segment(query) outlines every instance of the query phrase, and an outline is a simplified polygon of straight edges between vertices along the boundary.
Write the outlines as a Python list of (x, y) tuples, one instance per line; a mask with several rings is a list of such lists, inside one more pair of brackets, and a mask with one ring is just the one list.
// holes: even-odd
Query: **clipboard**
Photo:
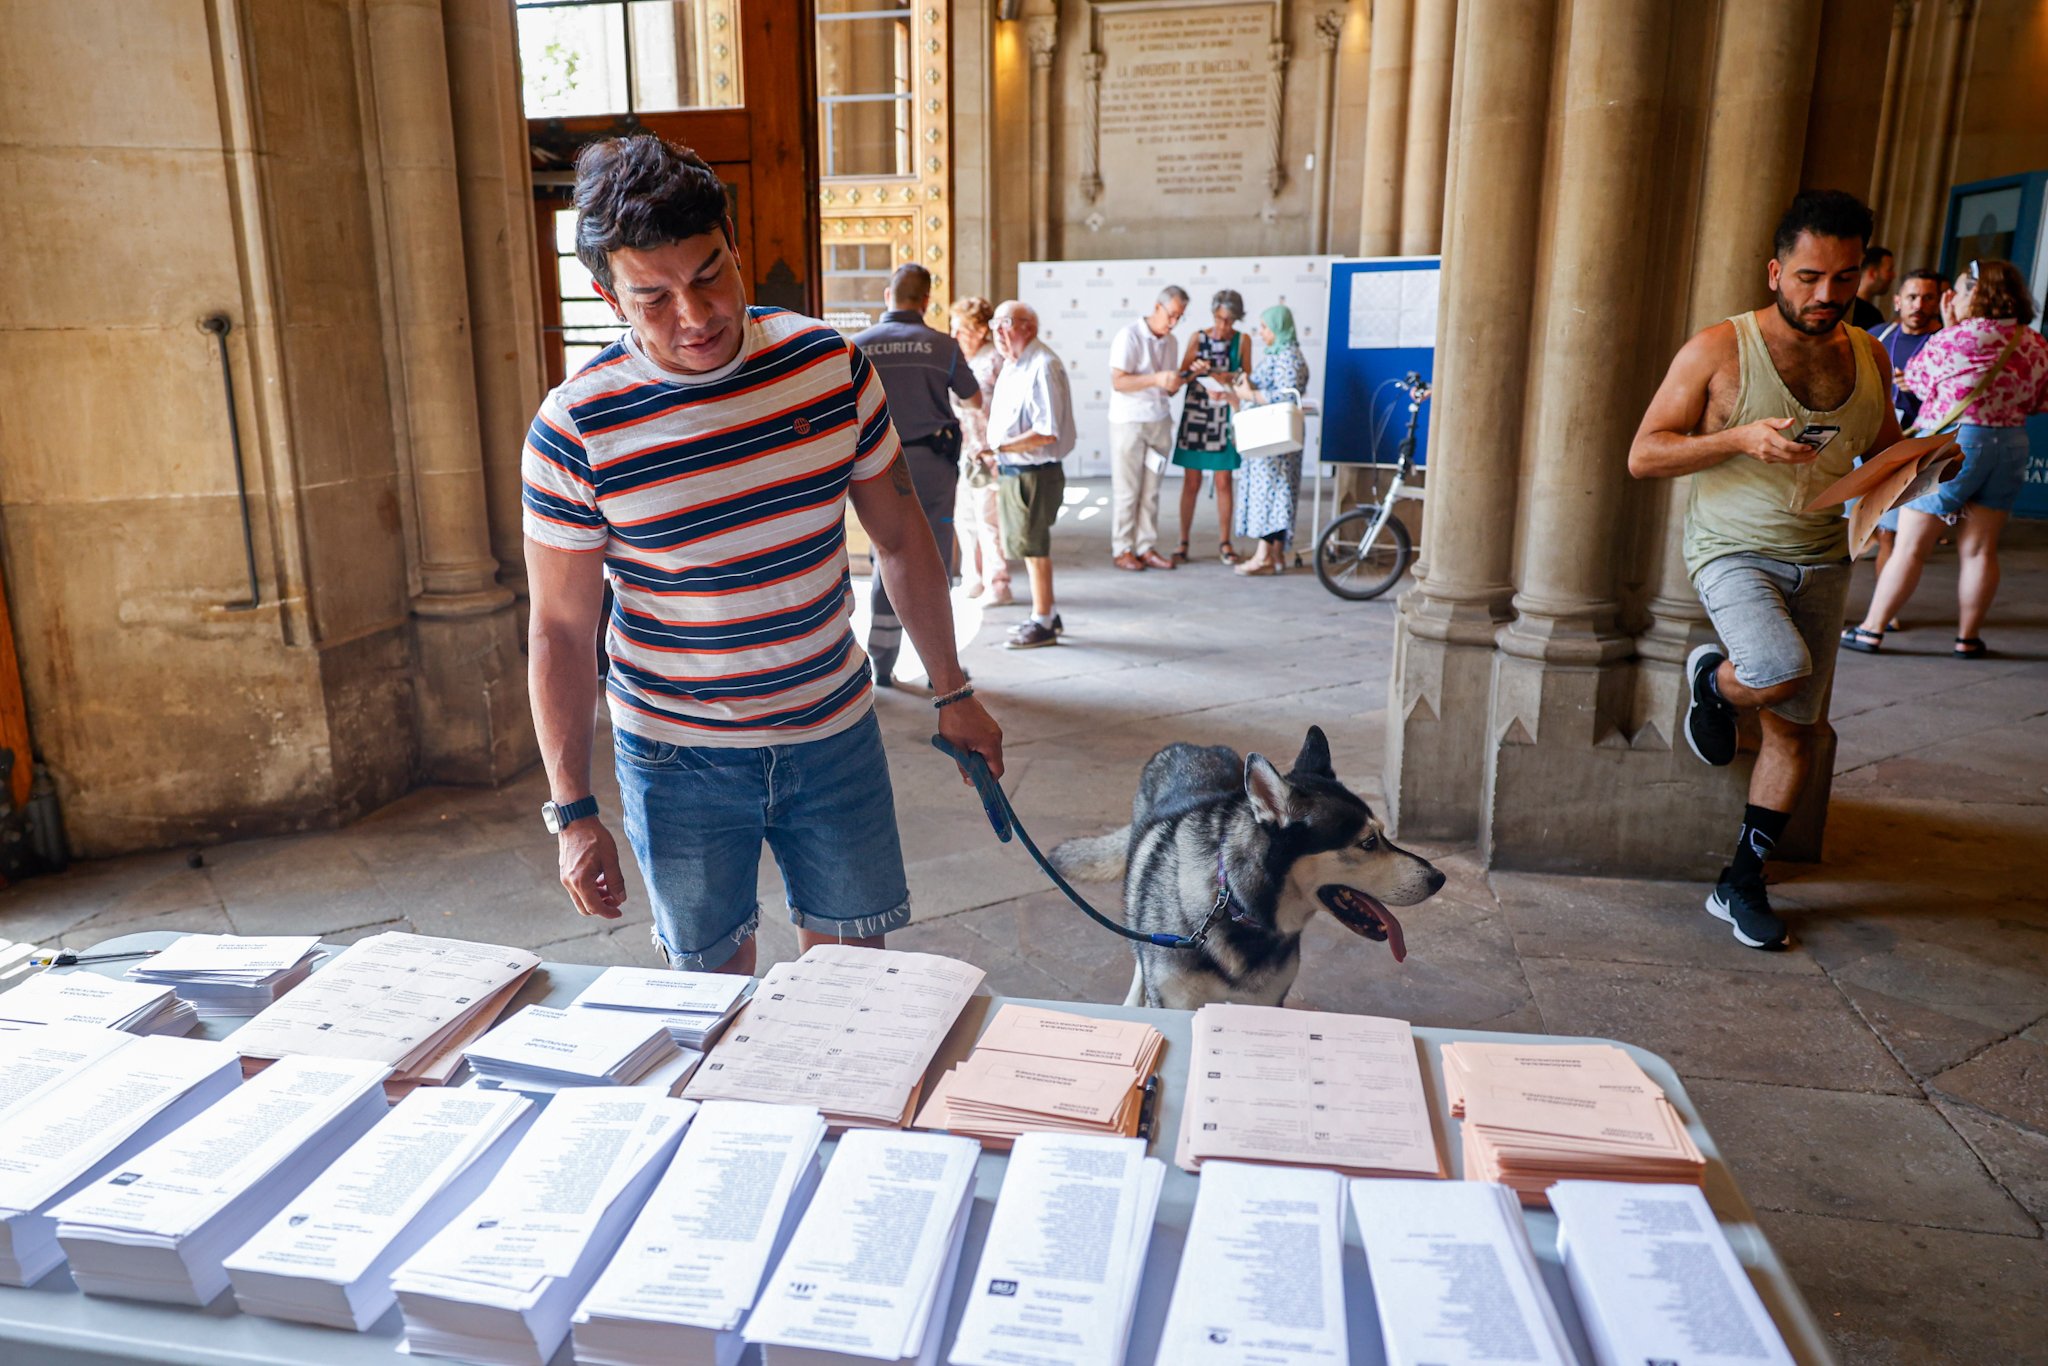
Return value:
[(1926, 494), (1951, 475), (1963, 454), (1952, 433), (1937, 433), (1929, 436), (1906, 438), (1873, 455), (1811, 500), (1803, 510), (1811, 514), (1855, 500), (1850, 516), (1850, 558), (1859, 557), (1873, 537), (1879, 518), (1889, 511)]

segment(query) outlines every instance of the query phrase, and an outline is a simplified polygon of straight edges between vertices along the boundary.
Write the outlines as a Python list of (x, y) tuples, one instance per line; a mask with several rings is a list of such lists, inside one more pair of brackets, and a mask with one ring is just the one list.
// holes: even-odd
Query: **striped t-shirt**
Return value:
[(827, 325), (779, 309), (753, 308), (741, 350), (730, 365), (703, 375), (674, 374), (652, 363), (627, 333), (546, 397), (529, 433), (523, 459), (525, 535), (565, 551), (602, 552), (615, 597), (607, 634), (609, 701), (614, 724), (647, 739), (690, 746), (749, 747), (825, 738), (857, 723), (872, 705), (869, 668), (851, 630), (852, 593), (844, 535), (845, 500), (850, 484), (883, 476), (900, 453), (879, 379), (862, 354)]

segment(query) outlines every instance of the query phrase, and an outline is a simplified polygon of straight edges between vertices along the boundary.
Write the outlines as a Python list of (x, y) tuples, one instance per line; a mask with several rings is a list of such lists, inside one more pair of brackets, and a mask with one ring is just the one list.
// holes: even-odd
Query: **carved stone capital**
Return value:
[(1033, 67), (1039, 69), (1050, 69), (1058, 45), (1057, 16), (1043, 15), (1030, 18), (1025, 21), (1027, 47)]
[(1339, 46), (1344, 20), (1343, 11), (1329, 10), (1317, 14), (1315, 21), (1316, 40), (1319, 50), (1325, 53), (1334, 53)]

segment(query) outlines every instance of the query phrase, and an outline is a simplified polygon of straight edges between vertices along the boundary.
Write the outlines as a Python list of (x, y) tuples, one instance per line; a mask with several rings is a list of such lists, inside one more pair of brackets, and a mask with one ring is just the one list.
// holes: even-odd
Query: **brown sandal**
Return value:
[(1183, 539), (1176, 550), (1170, 558), (1174, 565), (1188, 564), (1190, 560), (1190, 545), (1188, 540)]
[(1219, 558), (1223, 564), (1235, 566), (1242, 558), (1230, 541), (1223, 541), (1219, 549)]

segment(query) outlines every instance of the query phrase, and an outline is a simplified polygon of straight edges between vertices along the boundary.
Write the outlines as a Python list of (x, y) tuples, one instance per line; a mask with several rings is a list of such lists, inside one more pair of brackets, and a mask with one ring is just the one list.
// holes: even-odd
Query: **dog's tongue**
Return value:
[(1363, 937), (1388, 944), (1397, 962), (1405, 962), (1405, 944), (1402, 928), (1398, 920), (1384, 904), (1354, 888), (1336, 887), (1324, 899), (1326, 905), (1346, 928)]

